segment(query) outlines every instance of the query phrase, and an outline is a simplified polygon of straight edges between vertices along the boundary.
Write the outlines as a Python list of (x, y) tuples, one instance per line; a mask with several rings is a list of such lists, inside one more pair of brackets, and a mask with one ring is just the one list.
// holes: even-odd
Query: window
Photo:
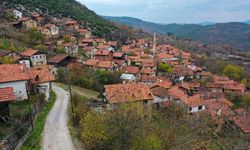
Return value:
[(192, 107), (190, 107), (189, 109), (190, 113), (192, 111)]
[(36, 56), (36, 59), (38, 59), (38, 56)]
[(202, 110), (202, 105), (198, 107), (198, 110)]
[(147, 100), (143, 100), (143, 104), (145, 105), (149, 102)]
[(42, 58), (42, 55), (40, 55), (40, 58)]

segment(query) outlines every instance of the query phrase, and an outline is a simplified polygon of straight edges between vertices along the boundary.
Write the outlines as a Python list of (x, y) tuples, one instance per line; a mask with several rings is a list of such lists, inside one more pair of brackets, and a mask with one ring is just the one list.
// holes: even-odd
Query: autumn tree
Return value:
[(241, 67), (240, 67), (233, 65), (228, 65), (223, 71), (223, 75), (224, 75), (234, 80), (239, 80), (241, 77), (243, 72), (243, 68)]
[(166, 72), (170, 74), (174, 73), (173, 72), (173, 69), (169, 64), (165, 63), (160, 63), (158, 67), (159, 71)]

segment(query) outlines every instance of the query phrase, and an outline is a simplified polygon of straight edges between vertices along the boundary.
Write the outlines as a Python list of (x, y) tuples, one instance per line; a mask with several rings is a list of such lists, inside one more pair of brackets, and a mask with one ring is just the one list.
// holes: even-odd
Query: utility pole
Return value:
[(70, 97), (71, 107), (71, 111), (73, 119), (73, 123), (74, 121), (74, 105), (73, 101), (72, 96), (71, 84), (69, 79), (68, 70), (67, 66), (65, 67), (66, 77), (67, 83), (69, 91)]
[(32, 113), (31, 112), (31, 108), (30, 99), (28, 87), (27, 83), (25, 84), (27, 95), (27, 99), (28, 97), (27, 101), (29, 106), (29, 114), (30, 122), (32, 129), (34, 128), (33, 121)]

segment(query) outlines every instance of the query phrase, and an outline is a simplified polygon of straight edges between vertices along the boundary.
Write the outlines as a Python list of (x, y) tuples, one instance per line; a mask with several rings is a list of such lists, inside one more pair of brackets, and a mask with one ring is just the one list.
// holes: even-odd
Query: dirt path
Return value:
[(70, 135), (69, 130), (67, 126), (68, 119), (68, 115), (67, 110), (69, 101), (69, 97), (67, 92), (54, 84), (53, 89), (57, 96), (56, 102), (55, 103), (46, 120), (42, 144), (42, 150), (75, 150), (75, 148), (73, 144), (72, 139)]

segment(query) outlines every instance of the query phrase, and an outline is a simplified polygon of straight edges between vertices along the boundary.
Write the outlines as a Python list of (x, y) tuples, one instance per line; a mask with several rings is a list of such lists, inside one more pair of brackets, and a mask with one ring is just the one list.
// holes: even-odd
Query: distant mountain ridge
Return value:
[(250, 50), (250, 21), (247, 21), (243, 23), (238, 22), (220, 23), (205, 22), (198, 24), (160, 24), (144, 21), (140, 19), (129, 17), (115, 17), (103, 16), (103, 18), (119, 23), (128, 25), (129, 26), (137, 28), (140, 28), (148, 32), (154, 32), (162, 34), (174, 35), (180, 37), (193, 40), (201, 41), (208, 44), (229, 44), (236, 48), (238, 48), (244, 50)]

